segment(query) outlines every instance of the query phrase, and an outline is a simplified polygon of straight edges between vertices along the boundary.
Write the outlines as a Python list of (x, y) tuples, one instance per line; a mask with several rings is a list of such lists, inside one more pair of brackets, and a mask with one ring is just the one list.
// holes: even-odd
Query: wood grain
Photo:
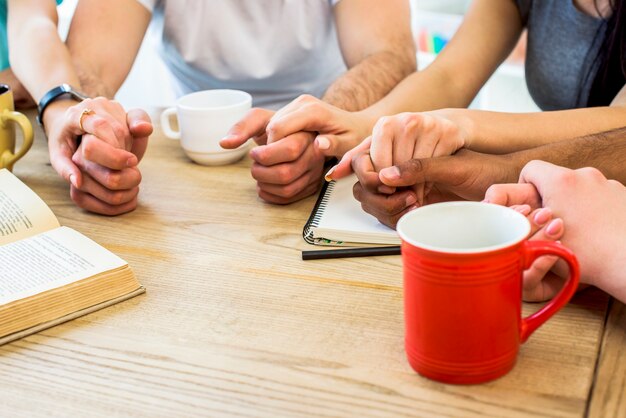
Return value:
[(612, 300), (599, 360), (595, 384), (593, 388), (589, 412), (589, 417), (606, 418), (604, 417), (622, 418), (626, 417), (626, 307), (622, 302)]
[[(35, 148), (16, 166), (15, 173), (44, 198), (63, 224), (77, 229), (129, 261), (148, 294), (29, 337), (0, 348), (0, 415), (15, 417), (58, 416), (190, 417), (195, 416), (269, 417), (351, 417), (468, 416), (521, 417), (525, 416), (580, 417), (586, 412), (609, 299), (598, 291), (585, 291), (530, 338), (522, 348), (514, 371), (497, 381), (477, 386), (449, 386), (425, 379), (412, 372), (404, 357), (400, 256), (302, 262), (299, 251), (310, 247), (301, 239), (301, 230), (316, 199), (312, 197), (287, 207), (265, 204), (257, 198), (247, 159), (227, 167), (203, 167), (189, 162), (176, 142), (155, 134), (141, 167), (144, 178), (138, 210), (115, 219), (79, 211), (69, 199), (68, 188), (48, 164), (45, 141), (38, 130)], [(537, 309), (538, 305), (524, 305), (525, 315)]]

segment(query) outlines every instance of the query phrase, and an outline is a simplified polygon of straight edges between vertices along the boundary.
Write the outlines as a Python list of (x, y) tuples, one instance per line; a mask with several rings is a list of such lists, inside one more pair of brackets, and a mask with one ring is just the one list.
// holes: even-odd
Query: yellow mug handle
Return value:
[(23, 134), (23, 141), (20, 150), (14, 154), (9, 151), (4, 152), (1, 157), (0, 166), (11, 168), (13, 164), (25, 155), (32, 146), (34, 137), (31, 123), (26, 116), (19, 112), (8, 110), (4, 110), (0, 115), (0, 125), (4, 125), (8, 121), (13, 121), (21, 127)]

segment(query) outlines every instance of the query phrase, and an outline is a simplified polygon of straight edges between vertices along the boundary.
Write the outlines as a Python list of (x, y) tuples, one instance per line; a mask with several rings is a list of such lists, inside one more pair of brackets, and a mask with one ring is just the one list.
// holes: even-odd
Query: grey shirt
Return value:
[(572, 0), (516, 0), (524, 24), (528, 30), (528, 40), (526, 62), (526, 78), (529, 91), (536, 104), (543, 110), (558, 110), (585, 107), (591, 86), (598, 68), (594, 62), (602, 41), (603, 34), (597, 31), (604, 31), (605, 25), (602, 19), (590, 16), (577, 9)]

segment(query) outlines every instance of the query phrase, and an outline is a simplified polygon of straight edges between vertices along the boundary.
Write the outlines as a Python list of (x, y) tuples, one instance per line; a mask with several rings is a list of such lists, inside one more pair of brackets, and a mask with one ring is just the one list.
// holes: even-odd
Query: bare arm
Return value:
[(442, 111), (444, 115), (448, 115), (460, 125), (468, 134), (465, 147), (479, 152), (492, 153), (507, 153), (535, 147), (572, 138), (610, 130), (626, 126), (626, 85), (609, 106), (556, 111), (527, 113), (507, 113), (460, 109), (448, 109)]
[(415, 47), (412, 37), (410, 23), (410, 11), (408, 1), (404, 0), (341, 0), (335, 8), (335, 17), (340, 47), (349, 70), (332, 84), (323, 96), (323, 100), (340, 108), (352, 111), (361, 110), (381, 99), (397, 84), (416, 69), (415, 54)]
[(119, 0), (81, 0), (76, 9), (68, 37), (67, 42), (75, 66), (84, 91), (93, 96), (113, 97), (126, 78), (132, 66), (150, 21), (151, 15), (149, 11), (139, 3), (135, 1)]
[(8, 0), (8, 25), (10, 60), (14, 71), (33, 98), (38, 101), (50, 89), (63, 83), (68, 83), (76, 87), (81, 88), (74, 69), (69, 52), (59, 36), (57, 30), (58, 19), (55, 2), (51, 0)]
[(379, 117), (404, 112), (414, 112), (451, 107), (467, 107), (483, 85), (512, 50), (522, 31), (521, 18), (514, 0), (476, 0), (471, 5), (459, 29), (450, 42), (437, 57), (434, 62), (425, 69), (409, 76), (400, 83), (383, 99), (364, 111), (373, 125)]

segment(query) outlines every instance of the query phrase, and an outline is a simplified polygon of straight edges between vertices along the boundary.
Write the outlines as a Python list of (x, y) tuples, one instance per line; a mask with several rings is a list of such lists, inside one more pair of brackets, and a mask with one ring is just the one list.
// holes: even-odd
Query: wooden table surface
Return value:
[[(143, 180), (138, 210), (119, 217), (96, 216), (77, 209), (69, 199), (68, 187), (49, 166), (45, 140), (38, 128), (35, 147), (13, 170), (50, 205), (62, 224), (75, 228), (127, 260), (147, 290), (145, 295), (0, 347), (0, 417), (70, 416), (91, 417), (181, 417), (204, 416), (262, 417), (326, 417), (475, 416), (626, 417), (626, 308), (595, 289), (585, 291), (530, 338), (521, 350), (515, 370), (499, 380), (477, 386), (453, 386), (430, 381), (413, 372), (404, 357), (400, 256), (302, 262), (299, 252), (307, 247), (300, 233), (316, 198), (312, 197), (289, 206), (273, 206), (258, 200), (247, 160), (227, 167), (202, 167), (187, 160), (178, 143), (155, 133), (142, 166)], [(535, 311), (538, 305), (524, 305), (525, 314)]]

